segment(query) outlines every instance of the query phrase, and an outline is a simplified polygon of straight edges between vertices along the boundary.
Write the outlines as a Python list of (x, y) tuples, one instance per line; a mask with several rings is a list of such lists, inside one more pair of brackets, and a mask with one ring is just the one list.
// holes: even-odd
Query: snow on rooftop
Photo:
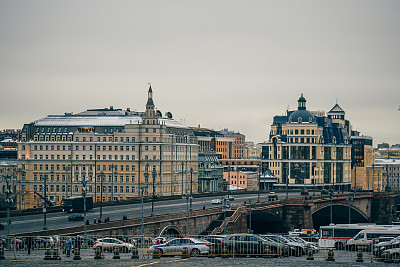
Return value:
[[(61, 127), (76, 126), (80, 127), (91, 126), (124, 126), (128, 124), (142, 124), (142, 118), (139, 116), (75, 116), (49, 116), (44, 118), (34, 121), (35, 126)], [(174, 120), (165, 118), (159, 118), (158, 122), (165, 125), (169, 127), (182, 128), (188, 128), (188, 127)]]

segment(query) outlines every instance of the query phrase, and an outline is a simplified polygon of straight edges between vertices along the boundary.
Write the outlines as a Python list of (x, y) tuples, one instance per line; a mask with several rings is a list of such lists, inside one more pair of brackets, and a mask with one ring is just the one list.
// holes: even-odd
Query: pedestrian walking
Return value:
[(65, 245), (66, 252), (66, 256), (69, 257), (70, 257), (70, 255), (72, 247), (72, 242), (70, 238), (71, 237), (67, 237)]
[(96, 218), (94, 218), (94, 224), (96, 224)]

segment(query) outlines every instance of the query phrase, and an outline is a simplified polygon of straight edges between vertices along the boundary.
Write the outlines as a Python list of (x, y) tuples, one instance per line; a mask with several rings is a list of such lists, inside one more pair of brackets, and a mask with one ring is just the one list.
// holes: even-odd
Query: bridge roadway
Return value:
[[(11, 217), (11, 223), (10, 234), (14, 234), (29, 233), (35, 231), (41, 231), (43, 228), (44, 214), (39, 214), (37, 215), (32, 215)], [(121, 220), (124, 214), (129, 218), (141, 218), (141, 203), (138, 204), (129, 204), (103, 207), (103, 219), (109, 217), (110, 220)], [(174, 199), (176, 200), (154, 201), (154, 214), (157, 215), (182, 212), (186, 211), (186, 199)], [(67, 217), (69, 214), (62, 212), (55, 213), (47, 213), (47, 229), (50, 230), (78, 226), (84, 223), (81, 221), (68, 221)], [(193, 198), (192, 203), (192, 209), (197, 210), (202, 209), (204, 205), (206, 209), (216, 205), (211, 204), (211, 200), (217, 198), (223, 198), (222, 197), (211, 197), (207, 197)], [(234, 195), (235, 200), (232, 203), (242, 203), (251, 198), (253, 202), (257, 201), (257, 194), (241, 194), (239, 195)], [(89, 224), (93, 224), (94, 218), (99, 219), (100, 208), (96, 208), (86, 213)], [(151, 216), (151, 201), (143, 204), (144, 216)], [(5, 226), (5, 229), (0, 231), (0, 235), (7, 235), (7, 229), (6, 218), (2, 218), (2, 222)], [(267, 201), (268, 197), (267, 193), (260, 193), (260, 201)], [(289, 192), (289, 198), (300, 197), (299, 192)], [(277, 193), (279, 199), (284, 199), (286, 196), (286, 192)]]

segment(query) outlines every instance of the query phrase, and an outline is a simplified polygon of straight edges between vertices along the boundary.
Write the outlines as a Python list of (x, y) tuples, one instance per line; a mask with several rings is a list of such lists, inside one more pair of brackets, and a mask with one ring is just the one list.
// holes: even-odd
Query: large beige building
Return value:
[(298, 110), (288, 112), (287, 116), (275, 116), (273, 124), (271, 125), (270, 138), (267, 143), (262, 144), (262, 160), (263, 172), (268, 170), (279, 179), (275, 187), (306, 188), (316, 187), (321, 188), (335, 188), (338, 190), (349, 190), (351, 186), (351, 151), (349, 122), (344, 119), (344, 112), (337, 104), (332, 108), (328, 114), (328, 118), (324, 116), (318, 117), (324, 113), (312, 113), (306, 109), (306, 100), (302, 95), (298, 101)]
[(67, 113), (59, 116), (49, 116), (24, 126), (21, 140), (18, 145), (18, 167), (24, 170), (18, 177), (20, 189), (26, 191), (24, 207), (36, 207), (41, 206), (45, 182), (47, 186), (47, 195), (49, 200), (60, 204), (63, 198), (81, 195), (81, 181), (88, 181), (88, 194), (93, 197), (94, 201), (100, 201), (101, 195), (104, 201), (118, 200), (138, 197), (142, 194), (151, 196), (153, 192), (159, 196), (179, 195), (190, 191), (197, 192), (198, 182), (197, 176), (198, 170), (198, 146), (192, 129), (173, 120), (171, 113), (167, 112), (166, 117), (162, 117), (162, 113), (155, 109), (151, 85), (148, 92), (148, 99), (145, 112), (134, 112), (129, 109), (125, 110), (116, 109), (112, 107), (105, 109), (89, 110), (76, 114)]

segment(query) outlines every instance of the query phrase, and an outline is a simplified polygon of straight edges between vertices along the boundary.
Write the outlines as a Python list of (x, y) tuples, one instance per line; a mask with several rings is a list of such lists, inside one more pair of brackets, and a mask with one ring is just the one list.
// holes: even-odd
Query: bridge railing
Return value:
[[(291, 241), (290, 243), (271, 241), (281, 238), (289, 238), (278, 234), (270, 235), (232, 234), (233, 235), (185, 236), (166, 236), (162, 237), (149, 235), (135, 236), (129, 235), (107, 236), (89, 235), (85, 236), (48, 236), (0, 237), (0, 260), (4, 255), (6, 259), (24, 259), (37, 261), (60, 258), (67, 260), (77, 257), (91, 259), (97, 257), (109, 259), (121, 257), (126, 259), (131, 258), (149, 259), (161, 256), (177, 256), (184, 257), (186, 252), (188, 257), (193, 256), (213, 258), (214, 257), (222, 257), (239, 258), (249, 256), (257, 256), (269, 261), (269, 258), (279, 258), (283, 261), (288, 258), (299, 257), (299, 261), (313, 258), (320, 261), (326, 261), (333, 258), (337, 261), (345, 263), (354, 262), (358, 259), (373, 261), (400, 261), (394, 253), (390, 254), (376, 249), (377, 241), (372, 242), (366, 246), (353, 250), (347, 250), (330, 246), (333, 240), (313, 240), (314, 242), (305, 243)], [(209, 260), (203, 264), (212, 265)], [(180, 241), (174, 243), (174, 239)]]

